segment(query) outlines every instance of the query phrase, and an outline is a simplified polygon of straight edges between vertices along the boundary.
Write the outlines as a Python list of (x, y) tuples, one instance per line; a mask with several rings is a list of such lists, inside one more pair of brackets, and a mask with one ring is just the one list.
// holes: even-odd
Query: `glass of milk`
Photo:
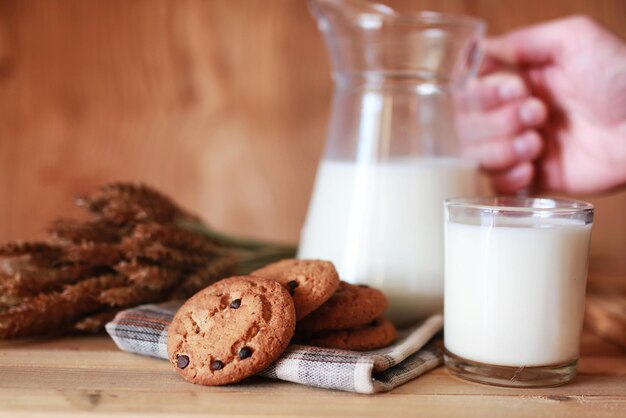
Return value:
[(520, 387), (551, 386), (568, 382), (575, 377), (583, 318), (589, 247), (594, 207), (586, 202), (560, 199), (498, 197), (494, 198), (448, 198), (445, 203), (445, 287), (444, 332), (447, 368), (452, 374), (468, 380), (495, 385)]
[(332, 61), (335, 87), (325, 152), (319, 166), (306, 220), (302, 228), (298, 257), (326, 259), (334, 263), (342, 279), (354, 283), (365, 283), (381, 289), (390, 301), (387, 316), (398, 326), (408, 325), (443, 309), (443, 200), (448, 197), (478, 194), (480, 182), (477, 165), (460, 157), (454, 127), (452, 92), (474, 74), (480, 59), (480, 42), (485, 26), (482, 21), (467, 17), (428, 12), (403, 13), (381, 4), (358, 0), (309, 0), (310, 7), (325, 38)]

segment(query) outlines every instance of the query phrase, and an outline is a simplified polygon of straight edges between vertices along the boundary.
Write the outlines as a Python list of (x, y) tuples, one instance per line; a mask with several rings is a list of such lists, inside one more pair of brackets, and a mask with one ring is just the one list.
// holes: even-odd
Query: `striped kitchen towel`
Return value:
[[(426, 344), (442, 329), (443, 317), (438, 314), (413, 327), (398, 332), (398, 340), (392, 345), (382, 349), (364, 352), (321, 348), (310, 346), (291, 344), (279, 359), (262, 372), (260, 376), (288, 381), (317, 387), (362, 393), (372, 393), (388, 391), (442, 364), (443, 356), (439, 347), (432, 343)], [(166, 344), (168, 326), (181, 302), (155, 305), (145, 305), (122, 311), (106, 326), (106, 330), (121, 350), (133, 353), (167, 359), (167, 349)]]

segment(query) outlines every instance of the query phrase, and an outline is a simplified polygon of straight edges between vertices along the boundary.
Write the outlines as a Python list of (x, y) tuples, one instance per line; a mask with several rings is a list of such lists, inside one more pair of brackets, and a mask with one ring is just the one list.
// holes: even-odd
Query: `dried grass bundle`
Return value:
[(90, 214), (87, 220), (57, 220), (48, 228), (49, 238), (41, 242), (12, 242), (0, 246), (0, 339), (63, 333), (74, 330), (93, 332), (98, 331), (121, 309), (145, 303), (155, 303), (173, 299), (184, 299), (216, 281), (234, 273), (245, 273), (265, 263), (293, 256), (295, 248), (237, 239), (219, 234), (205, 226), (199, 219), (178, 207), (172, 200), (148, 186), (129, 183), (113, 183), (75, 201)]

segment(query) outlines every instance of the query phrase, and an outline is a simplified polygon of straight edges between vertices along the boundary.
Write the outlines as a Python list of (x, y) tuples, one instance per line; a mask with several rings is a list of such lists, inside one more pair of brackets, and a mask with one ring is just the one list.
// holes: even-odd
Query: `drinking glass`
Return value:
[(523, 387), (560, 385), (575, 377), (583, 318), (589, 247), (593, 217), (593, 205), (574, 200), (538, 198), (496, 197), (492, 198), (454, 198), (445, 200), (445, 250), (444, 317), (445, 363), (450, 373), (465, 379), (494, 385)]

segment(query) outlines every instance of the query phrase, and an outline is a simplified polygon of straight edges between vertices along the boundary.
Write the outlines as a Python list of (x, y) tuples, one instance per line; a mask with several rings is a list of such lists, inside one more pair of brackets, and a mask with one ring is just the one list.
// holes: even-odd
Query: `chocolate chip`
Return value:
[(210, 368), (215, 371), (220, 370), (224, 367), (224, 363), (219, 360), (216, 360), (211, 363)]
[(295, 290), (299, 285), (299, 284), (296, 280), (292, 280), (287, 283), (287, 287), (290, 295), (292, 296), (295, 294)]
[(235, 299), (230, 303), (230, 307), (234, 309), (238, 309), (241, 305), (241, 299)]
[(189, 357), (186, 355), (177, 355), (177, 359), (176, 363), (177, 367), (181, 369), (185, 369), (189, 364)]
[(252, 355), (253, 351), (250, 347), (245, 346), (239, 351), (238, 355), (240, 359), (244, 359), (248, 358)]

